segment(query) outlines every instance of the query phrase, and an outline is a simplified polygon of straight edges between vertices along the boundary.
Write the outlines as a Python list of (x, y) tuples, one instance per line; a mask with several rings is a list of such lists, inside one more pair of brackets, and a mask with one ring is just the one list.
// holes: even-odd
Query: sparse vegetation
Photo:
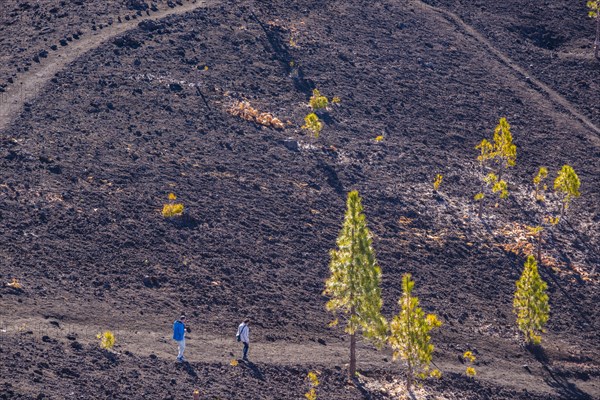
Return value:
[(313, 111), (317, 111), (322, 109), (326, 109), (329, 104), (327, 97), (321, 95), (320, 91), (318, 89), (314, 89), (313, 94), (309, 100), (309, 104)]
[(168, 197), (169, 203), (163, 205), (162, 213), (163, 217), (168, 218), (180, 216), (183, 214), (184, 209), (184, 205), (181, 203), (176, 203), (174, 202), (177, 198), (175, 194), (169, 193)]
[(305, 118), (305, 125), (301, 128), (310, 132), (311, 136), (318, 138), (322, 129), (323, 124), (315, 113), (309, 113)]
[(307, 378), (309, 386), (309, 391), (304, 395), (307, 400), (317, 400), (317, 396), (316, 389), (319, 384), (319, 382), (318, 377), (316, 372), (311, 371), (307, 374)]
[(462, 357), (463, 359), (467, 364), (466, 370), (465, 372), (468, 377), (472, 378), (476, 376), (476, 371), (474, 367), (471, 365), (475, 362), (476, 358), (475, 355), (470, 351), (465, 351)]
[(11, 287), (14, 289), (22, 289), (22, 285), (21, 284), (16, 278), (12, 278), (11, 282), (6, 283), (6, 286)]
[(110, 331), (107, 330), (106, 332), (100, 333), (97, 334), (97, 339), (101, 340), (100, 341), (100, 347), (103, 349), (111, 351), (114, 346), (115, 342), (115, 338), (114, 334)]
[(574, 197), (580, 197), (579, 187), (580, 189), (580, 181), (578, 176), (572, 167), (565, 164), (559, 172), (557, 177), (554, 182), (554, 190), (562, 199), (560, 218), (562, 219), (566, 210), (568, 209), (571, 202)]
[(516, 162), (516, 145), (513, 144), (510, 126), (506, 118), (501, 118), (495, 129), (492, 143), (484, 138), (475, 148), (481, 151), (477, 159), (480, 165), (480, 171), (482, 183), (480, 192), (475, 195), (474, 199), (479, 202), (478, 216), (481, 217), (483, 213), (484, 203), (486, 196), (486, 192), (499, 193), (500, 199), (506, 199), (509, 195), (507, 182), (502, 177), (505, 171), (510, 167), (514, 166)]
[(238, 116), (243, 119), (261, 125), (278, 129), (283, 129), (284, 125), (282, 121), (271, 114), (270, 113), (262, 112), (251, 106), (249, 102), (245, 101), (239, 101), (234, 103), (234, 105), (228, 109), (229, 113), (235, 116)]
[(414, 284), (410, 274), (404, 274), (402, 281), (403, 294), (398, 303), (401, 307), (400, 313), (392, 319), (390, 326), (391, 332), (388, 340), (393, 350), (394, 359), (400, 358), (405, 361), (407, 368), (407, 389), (410, 390), (414, 382), (415, 377), (423, 378), (431, 375), (430, 366), (434, 347), (431, 343), (430, 331), (435, 328), (441, 326), (441, 323), (434, 314), (425, 314), (419, 306), (419, 299), (412, 295)]
[(381, 270), (376, 261), (369, 230), (368, 230), (360, 196), (357, 191), (353, 191), (348, 194), (347, 203), (347, 209), (342, 229), (339, 234), (337, 241), (337, 249), (330, 251), (330, 276), (326, 282), (326, 287), (323, 294), (330, 297), (326, 305), (327, 310), (333, 312), (336, 318), (331, 325), (336, 325), (340, 314), (345, 317), (345, 332), (350, 335), (350, 355), (349, 378), (353, 379), (356, 372), (356, 335), (360, 330), (365, 337), (373, 340), (376, 344), (381, 345), (385, 342), (385, 338), (387, 331), (387, 322), (381, 314), (382, 303), (380, 286), (381, 276)]
[(516, 289), (513, 302), (514, 312), (517, 316), (517, 325), (520, 331), (524, 334), (526, 343), (536, 345), (541, 343), (541, 335), (544, 331), (543, 328), (549, 317), (549, 311), (548, 296), (546, 293), (547, 285), (542, 279), (539, 274), (535, 257), (530, 254), (525, 263), (523, 272), (520, 278), (516, 283)]
[(433, 187), (435, 191), (438, 191), (441, 184), (443, 180), (443, 175), (441, 174), (437, 174), (435, 179), (433, 183)]

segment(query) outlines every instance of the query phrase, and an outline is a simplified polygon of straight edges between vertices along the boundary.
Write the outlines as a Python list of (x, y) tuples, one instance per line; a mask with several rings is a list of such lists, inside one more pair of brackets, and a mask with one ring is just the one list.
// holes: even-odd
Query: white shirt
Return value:
[(238, 333), (240, 336), (241, 343), (242, 342), (249, 343), (249, 328), (245, 323), (241, 323), (238, 328)]

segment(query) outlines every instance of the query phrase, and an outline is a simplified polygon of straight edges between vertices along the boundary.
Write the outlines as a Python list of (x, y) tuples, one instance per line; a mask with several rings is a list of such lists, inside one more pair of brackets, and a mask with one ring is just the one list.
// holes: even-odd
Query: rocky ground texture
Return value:
[[(5, 113), (6, 127), (0, 132), (1, 283), (17, 278), (24, 288), (0, 287), (0, 398), (189, 398), (195, 388), (206, 398), (301, 398), (308, 387), (305, 377), (309, 369), (321, 372), (320, 399), (394, 398), (403, 370), (387, 349), (379, 352), (365, 343), (359, 349), (360, 386), (346, 385), (347, 342), (341, 328), (327, 328), (331, 316), (324, 310), (323, 283), (328, 275), (328, 250), (333, 248), (343, 218), (346, 192), (359, 189), (383, 274), (384, 314), (396, 314), (402, 273), (411, 272), (424, 310), (436, 313), (444, 325), (433, 336), (441, 380), (427, 380), (419, 397), (458, 399), (590, 399), (600, 397), (599, 297), (597, 270), (599, 261), (600, 147), (596, 85), (591, 78), (599, 63), (590, 57), (593, 28), (582, 7), (566, 1), (553, 2), (554, 13), (541, 12), (542, 6), (523, 0), (511, 0), (494, 7), (473, 2), (415, 1), (213, 1), (155, 20), (132, 23), (132, 2), (82, 2), (56, 2), (65, 17), (50, 18), (52, 40), (39, 42), (37, 12), (54, 2), (9, 5), (20, 17), (6, 27), (23, 44), (12, 44), (3, 33), (0, 75), (13, 81), (29, 77), (24, 60), (58, 39), (120, 17), (132, 29), (107, 36), (52, 74), (39, 76), (40, 90)], [(571, 164), (580, 175), (582, 196), (574, 201), (565, 219), (544, 238), (541, 275), (549, 284), (551, 315), (541, 351), (531, 353), (522, 346), (511, 311), (514, 286), (532, 241), (526, 226), (535, 225), (543, 209), (533, 201), (531, 180), (540, 165), (548, 166), (552, 177), (563, 164)], [(496, 206), (491, 201), (480, 220), (472, 197), (479, 190), (475, 144), (491, 136), (500, 116), (509, 119), (518, 149), (517, 165), (507, 173), (512, 197)], [(310, 138), (301, 128), (312, 88), (341, 101), (320, 115), (326, 125), (318, 139)], [(191, 318), (186, 365), (175, 365), (171, 322), (183, 311)], [(252, 364), (230, 365), (240, 352), (234, 337), (237, 324), (245, 315), (252, 318)], [(260, 125), (231, 114), (239, 100), (282, 120), (283, 130)], [(172, 191), (185, 206), (184, 218), (165, 219), (160, 211)], [(108, 328), (116, 332), (115, 354), (100, 350), (95, 334)], [(466, 349), (476, 352), (478, 377), (467, 379), (460, 356)], [(436, 173), (445, 175), (440, 191), (434, 193), (432, 183)], [(557, 199), (549, 193), (545, 212), (557, 209)], [(553, 32), (531, 37), (541, 25)], [(546, 57), (553, 59), (546, 69), (536, 68)], [(499, 25), (489, 22), (496, 15), (507, 15)]]

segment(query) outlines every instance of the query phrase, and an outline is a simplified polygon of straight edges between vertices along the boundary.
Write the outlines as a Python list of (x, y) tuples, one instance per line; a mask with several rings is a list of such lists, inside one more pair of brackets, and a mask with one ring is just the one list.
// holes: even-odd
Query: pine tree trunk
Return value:
[(544, 231), (540, 230), (538, 233), (537, 242), (537, 259), (538, 263), (540, 266), (542, 265), (541, 254), (542, 233)]
[(348, 372), (349, 378), (349, 380), (354, 380), (356, 373), (356, 338), (355, 334), (351, 334), (350, 337), (350, 363)]
[(410, 392), (413, 384), (413, 369), (411, 364), (409, 363), (408, 362), (407, 375), (407, 391)]
[[(350, 361), (348, 373), (349, 377), (349, 380), (353, 380), (355, 376), (356, 372), (356, 343), (355, 330), (350, 335)], [(355, 229), (353, 226), (351, 236), (352, 243), (351, 244), (351, 258), (350, 269), (351, 279), (354, 279), (354, 254), (353, 254), (355, 235)], [(354, 299), (353, 287), (351, 288), (350, 297), (351, 308), (350, 311), (350, 322), (357, 311), (353, 303)]]

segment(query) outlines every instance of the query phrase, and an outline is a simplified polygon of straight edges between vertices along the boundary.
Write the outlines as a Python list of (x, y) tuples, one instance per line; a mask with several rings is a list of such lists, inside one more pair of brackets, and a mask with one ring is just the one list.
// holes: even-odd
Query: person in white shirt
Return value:
[(247, 356), (249, 348), (249, 322), (251, 321), (247, 318), (239, 325), (237, 333), (237, 340), (244, 344), (243, 351), (243, 361), (249, 361)]

